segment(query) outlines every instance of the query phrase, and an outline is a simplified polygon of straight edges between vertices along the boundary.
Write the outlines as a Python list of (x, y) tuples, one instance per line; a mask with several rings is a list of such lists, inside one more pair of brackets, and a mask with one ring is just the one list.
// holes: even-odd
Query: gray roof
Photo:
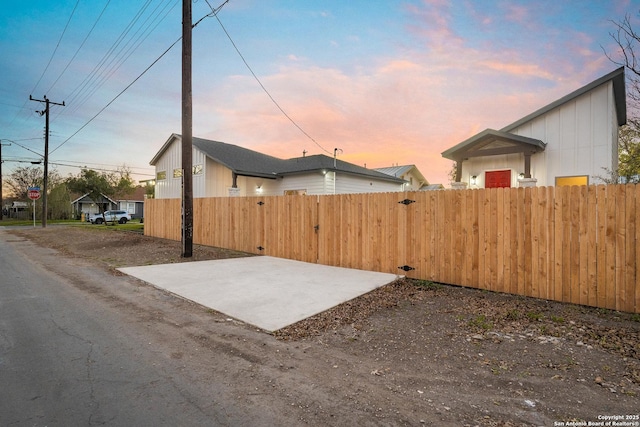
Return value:
[(217, 141), (203, 139), (194, 137), (192, 144), (210, 158), (223, 165), (239, 175), (271, 178), (275, 178), (280, 170), (284, 167), (284, 160), (238, 146)]
[[(518, 152), (525, 151), (522, 147), (530, 147), (532, 152), (544, 151), (546, 144), (540, 140), (523, 136), (495, 130), (491, 129), (487, 129), (443, 152), (441, 156), (453, 160), (457, 160), (462, 157), (468, 156), (472, 149), (481, 154), (482, 148), (487, 146), (492, 143), (499, 143), (514, 144), (514, 152)], [(530, 149), (526, 148), (526, 152)]]
[(517, 135), (510, 132), (522, 125), (554, 109), (583, 95), (609, 81), (613, 82), (614, 101), (616, 109), (617, 118), (617, 122), (619, 126), (626, 124), (626, 100), (624, 67), (620, 67), (604, 76), (549, 104), (505, 127), (498, 131), (491, 129), (487, 129), (480, 133), (442, 152), (442, 156), (449, 159), (456, 160), (465, 150), (469, 150), (474, 146), (490, 142), (491, 139), (498, 141), (511, 141), (518, 144), (531, 144), (532, 147), (536, 147), (539, 151), (544, 150), (545, 145), (542, 141)]
[(375, 168), (376, 171), (387, 174), (392, 176), (399, 177), (408, 172), (413, 168), (416, 167), (413, 165), (405, 165), (401, 166), (397, 166), (380, 168)]
[[(344, 173), (400, 183), (404, 183), (404, 180), (346, 162), (323, 155), (316, 155), (294, 158), (286, 160), (267, 155), (235, 145), (222, 142), (193, 137), (193, 145), (203, 152), (206, 156), (228, 168), (238, 175), (276, 179), (283, 176), (325, 170), (339, 171)], [(173, 134), (149, 163), (154, 166), (174, 139), (180, 139), (181, 135)]]
[(624, 67), (621, 67), (563, 97), (519, 120), (505, 127), (501, 130), (505, 132), (509, 132), (521, 125), (541, 115), (586, 93), (611, 80), (613, 83), (614, 97), (614, 101), (616, 108), (617, 118), (617, 122), (619, 126), (625, 125), (627, 120), (626, 113), (626, 99), (625, 80)]

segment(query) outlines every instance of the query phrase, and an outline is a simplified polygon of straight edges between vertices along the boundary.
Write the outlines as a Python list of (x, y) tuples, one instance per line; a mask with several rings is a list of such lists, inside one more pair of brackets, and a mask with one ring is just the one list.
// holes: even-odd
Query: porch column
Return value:
[(524, 178), (528, 179), (531, 178), (531, 172), (530, 174), (531, 164), (531, 153), (524, 153)]
[(459, 182), (461, 181), (462, 171), (462, 164), (463, 160), (461, 159), (457, 160), (456, 161), (456, 165), (455, 182)]
[(240, 190), (237, 186), (237, 174), (234, 172), (232, 172), (232, 187), (228, 188), (228, 192), (230, 197), (236, 197), (240, 196)]

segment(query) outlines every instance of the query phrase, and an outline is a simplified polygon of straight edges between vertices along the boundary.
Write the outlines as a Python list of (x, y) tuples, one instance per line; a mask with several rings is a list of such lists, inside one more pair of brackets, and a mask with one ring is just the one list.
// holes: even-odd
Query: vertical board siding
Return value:
[[(640, 185), (625, 185), (523, 188), (414, 192), (348, 194), (324, 196), (291, 196), (198, 198), (194, 200), (194, 243), (321, 264), (400, 274), (419, 279), (636, 313), (640, 312), (639, 263), (640, 225), (637, 218), (640, 208)], [(147, 199), (145, 203), (145, 235), (180, 241), (181, 204), (179, 199)], [(404, 272), (402, 266), (410, 266), (413, 270)], [(409, 204), (399, 203), (405, 199), (413, 201)]]

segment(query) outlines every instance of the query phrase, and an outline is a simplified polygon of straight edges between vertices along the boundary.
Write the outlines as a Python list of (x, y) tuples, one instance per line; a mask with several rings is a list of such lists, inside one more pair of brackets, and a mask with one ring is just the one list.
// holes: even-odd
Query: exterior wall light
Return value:
[(256, 193), (261, 194), (263, 191), (263, 189), (261, 185), (257, 185), (259, 186), (256, 186)]
[(474, 175), (472, 176), (471, 177), (471, 185), (476, 185), (477, 183), (477, 177), (478, 176)]

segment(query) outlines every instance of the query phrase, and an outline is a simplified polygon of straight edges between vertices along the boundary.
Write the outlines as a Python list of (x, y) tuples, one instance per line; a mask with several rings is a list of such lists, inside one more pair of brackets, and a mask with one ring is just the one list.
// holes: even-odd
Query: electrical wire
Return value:
[[(59, 38), (55, 48), (46, 66), (37, 82), (33, 88), (30, 93), (34, 93), (47, 71), (56, 53), (65, 34), (79, 4), (80, 0), (77, 1), (65, 26), (62, 33)], [(7, 127), (11, 127), (18, 116), (20, 112), (24, 110), (27, 104), (28, 100), (25, 101), (20, 109), (13, 118)]]
[[(146, 73), (176, 45), (183, 37), (180, 37), (175, 41), (139, 75), (128, 85), (110, 101), (74, 133), (48, 153), (51, 154), (60, 148), (81, 131), (100, 115), (105, 110), (114, 102)], [(215, 14), (226, 4), (230, 1), (227, 0), (212, 13), (205, 16), (196, 22), (192, 27), (196, 26), (205, 18)]]
[(94, 67), (90, 73), (83, 80), (67, 97), (68, 103), (75, 106), (72, 111), (75, 112), (83, 102), (75, 102), (80, 96), (84, 97), (86, 93), (92, 91), (95, 84), (96, 80), (101, 78), (104, 72), (105, 67), (108, 67), (113, 61), (112, 56), (116, 50), (147, 9), (151, 0), (147, 0), (145, 4), (140, 8), (136, 14), (127, 25), (101, 59)]
[[(334, 154), (321, 145), (312, 137), (285, 112), (284, 110), (269, 92), (254, 72), (246, 60), (229, 34), (216, 13), (213, 14), (229, 40), (249, 71), (265, 93), (273, 103), (288, 120), (309, 139), (322, 150), (330, 155)], [(210, 3), (206, 0), (208, 5)]]
[(135, 83), (165, 55), (181, 40), (181, 36), (171, 45), (155, 60), (137, 77), (119, 93), (92, 117), (81, 127), (75, 132), (55, 148), (49, 152), (50, 154), (56, 151), (72, 138), (76, 135), (87, 126), (105, 110), (114, 102), (126, 91)]
[(79, 4), (80, 0), (77, 1), (66, 24), (64, 29), (51, 56), (43, 72), (38, 81), (30, 93), (34, 93), (36, 88), (37, 88), (49, 67), (57, 51), (69, 25), (73, 16), (74, 16), (76, 10)]
[[(160, 13), (156, 14), (151, 22), (147, 26), (141, 34), (139, 29), (134, 33), (132, 37), (122, 48), (118, 53), (119, 59), (117, 57), (110, 62), (116, 61), (102, 76), (100, 80), (96, 84), (75, 107), (69, 114), (71, 114), (76, 111), (108, 81), (151, 34), (178, 4), (177, 0), (170, 9), (166, 10), (169, 6), (171, 0), (169, 0)], [(142, 25), (145, 25), (151, 17), (147, 18)], [(152, 13), (154, 13), (158, 10), (158, 6)], [(162, 12), (166, 13), (160, 18)], [(154, 24), (153, 28), (149, 29)], [(137, 36), (135, 40), (132, 39)]]
[(107, 0), (107, 2), (102, 10), (100, 14), (76, 51), (72, 57), (64, 68), (60, 74), (53, 83), (46, 93), (50, 93), (55, 86), (59, 80), (64, 74), (76, 57), (90, 36), (106, 10), (110, 3), (110, 0)]

